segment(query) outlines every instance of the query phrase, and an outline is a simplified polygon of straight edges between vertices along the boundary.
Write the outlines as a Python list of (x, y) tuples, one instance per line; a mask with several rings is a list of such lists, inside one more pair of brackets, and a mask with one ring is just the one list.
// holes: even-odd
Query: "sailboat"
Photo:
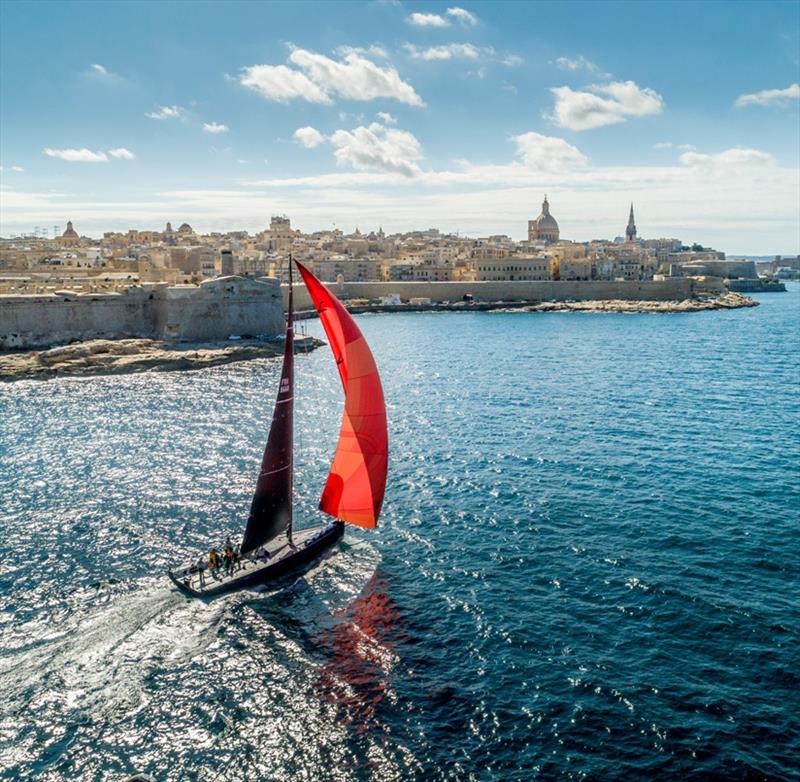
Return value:
[[(379, 374), (372, 354), (360, 330), (341, 302), (305, 266), (289, 258), (289, 291), (284, 356), (275, 407), (244, 534), (232, 567), (210, 569), (204, 556), (194, 563), (167, 572), (178, 589), (191, 597), (211, 597), (288, 578), (306, 569), (343, 537), (345, 523), (370, 528), (376, 528), (385, 493), (388, 459), (388, 438), (385, 403)], [(326, 333), (344, 389), (344, 410), (337, 447), (318, 507), (334, 520), (296, 530), (293, 523), (294, 427), (294, 342), (292, 264), (297, 266)]]

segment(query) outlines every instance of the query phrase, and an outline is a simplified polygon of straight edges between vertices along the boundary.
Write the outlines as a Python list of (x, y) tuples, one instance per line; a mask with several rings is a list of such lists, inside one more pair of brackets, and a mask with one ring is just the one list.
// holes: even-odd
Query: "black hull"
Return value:
[(209, 598), (233, 592), (265, 585), (280, 585), (281, 581), (293, 579), (310, 569), (319, 556), (336, 544), (343, 537), (344, 525), (341, 521), (332, 524), (321, 528), (319, 532), (299, 546), (296, 550), (289, 550), (277, 559), (252, 568), (247, 572), (229, 577), (224, 576), (217, 579), (210, 575), (205, 577), (205, 587), (201, 589), (194, 588), (190, 583), (190, 579), (183, 576), (183, 571), (178, 572), (168, 571), (168, 575), (177, 588), (188, 597)]

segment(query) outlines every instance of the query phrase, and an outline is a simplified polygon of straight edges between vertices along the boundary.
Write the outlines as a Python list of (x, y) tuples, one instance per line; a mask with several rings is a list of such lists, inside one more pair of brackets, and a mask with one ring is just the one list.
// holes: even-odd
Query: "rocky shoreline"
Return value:
[[(654, 313), (688, 312), (758, 306), (758, 301), (734, 291), (715, 297), (711, 296), (681, 300), (620, 300), (541, 301), (487, 302), (480, 301), (466, 302), (461, 301), (436, 303), (347, 305), (347, 310), (353, 314), (425, 312), (542, 312), (565, 311), (594, 312)], [(304, 310), (296, 313), (296, 319), (316, 318), (316, 310)]]
[[(252, 341), (176, 345), (149, 339), (123, 339), (119, 340), (93, 340), (39, 351), (0, 353), (0, 383), (26, 379), (47, 379), (59, 376), (90, 376), (156, 371), (179, 371), (194, 370), (242, 361), (281, 356), (284, 343)], [(689, 299), (681, 301), (616, 300), (525, 303), (488, 303), (436, 305), (399, 305), (351, 308), (352, 312), (442, 311), (551, 312), (677, 313), (759, 306), (758, 302), (740, 293), (731, 292), (715, 298)], [(315, 338), (297, 336), (295, 352), (307, 352), (325, 343)]]
[(730, 292), (716, 298), (700, 299), (687, 299), (680, 301), (614, 300), (562, 302), (545, 302), (520, 306), (498, 308), (494, 311), (517, 312), (542, 312), (565, 311), (591, 312), (642, 313), (674, 313), (754, 307), (759, 304), (756, 300), (737, 292)]
[[(171, 345), (157, 340), (145, 339), (123, 339), (119, 340), (93, 340), (40, 351), (6, 353), (0, 354), (0, 383), (26, 379), (47, 379), (59, 376), (89, 376), (135, 373), (150, 371), (179, 371), (194, 370), (248, 360), (277, 357), (283, 355), (283, 342), (261, 342), (257, 341), (195, 344), (189, 345)], [(296, 336), (295, 353), (307, 352), (325, 343), (315, 338)]]

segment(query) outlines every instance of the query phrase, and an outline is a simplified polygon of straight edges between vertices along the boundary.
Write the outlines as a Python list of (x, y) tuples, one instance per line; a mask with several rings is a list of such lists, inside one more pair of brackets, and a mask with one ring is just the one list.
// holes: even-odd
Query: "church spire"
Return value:
[(629, 216), (628, 223), (626, 229), (626, 241), (635, 241), (637, 237), (637, 231), (634, 218), (634, 212), (633, 203), (631, 203)]

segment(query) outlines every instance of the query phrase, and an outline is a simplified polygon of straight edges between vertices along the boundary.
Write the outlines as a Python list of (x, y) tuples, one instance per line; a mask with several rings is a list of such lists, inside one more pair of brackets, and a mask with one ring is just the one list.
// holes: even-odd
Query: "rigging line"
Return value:
[(265, 476), (274, 474), (280, 472), (284, 471), (290, 467), (291, 467), (291, 463), (284, 466), (270, 471), (264, 471), (260, 473), (260, 476)]

